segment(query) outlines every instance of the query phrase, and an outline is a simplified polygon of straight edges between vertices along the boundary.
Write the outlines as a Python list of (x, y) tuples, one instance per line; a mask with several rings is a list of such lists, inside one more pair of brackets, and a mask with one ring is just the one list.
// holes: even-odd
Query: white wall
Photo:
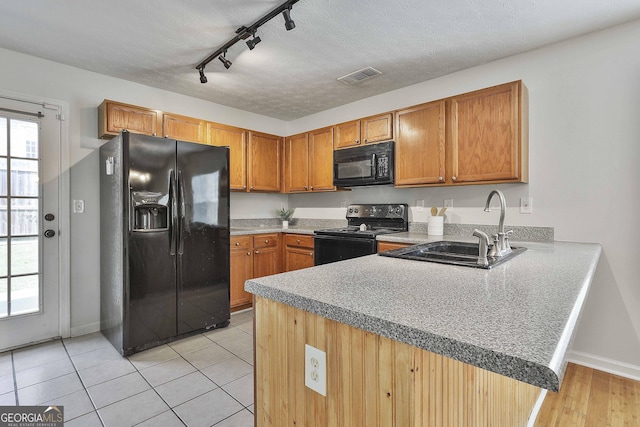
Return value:
[[(519, 79), (523, 80), (529, 91), (530, 159), (530, 184), (498, 186), (505, 192), (510, 209), (507, 214), (507, 224), (553, 226), (557, 240), (600, 242), (604, 250), (574, 345), (577, 359), (605, 366), (610, 362), (623, 372), (624, 363), (632, 365), (626, 372), (640, 377), (640, 191), (640, 30), (640, 20), (631, 23), (477, 67), (293, 121), (288, 124), (288, 135), (295, 133)], [(343, 193), (289, 196), (289, 204), (303, 216), (340, 215), (340, 202), (406, 202), (413, 206), (416, 199), (424, 199), (426, 206), (441, 206), (444, 198), (454, 198), (454, 208), (446, 221), (465, 223), (498, 223), (495, 214), (487, 214), (481, 209), (492, 186), (468, 186), (456, 188), (394, 189), (386, 187), (361, 189)], [(533, 215), (519, 215), (519, 197), (533, 197)], [(424, 221), (424, 216), (412, 209), (413, 216)]]
[[(71, 291), (71, 334), (76, 335), (99, 330), (99, 184), (97, 148), (104, 142), (97, 138), (97, 107), (105, 98), (136, 105), (146, 106), (166, 111), (275, 134), (285, 134), (286, 123), (281, 121), (126, 81), (90, 72), (6, 50), (0, 48), (0, 91), (15, 93), (64, 101), (69, 104), (70, 110), (67, 118), (69, 131), (71, 199), (85, 199), (85, 214), (71, 214), (71, 262), (70, 269)], [(279, 207), (279, 203), (271, 202), (268, 207), (272, 205)], [(257, 208), (258, 213), (262, 210), (267, 212), (266, 208)], [(232, 195), (232, 211), (234, 203)]]

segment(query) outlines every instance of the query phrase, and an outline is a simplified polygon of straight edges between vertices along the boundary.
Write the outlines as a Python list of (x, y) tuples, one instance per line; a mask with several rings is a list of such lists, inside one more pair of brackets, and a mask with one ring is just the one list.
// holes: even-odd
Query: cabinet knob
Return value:
[(254, 189), (254, 186), (250, 186), (250, 189)]
[(441, 176), (438, 177), (438, 178), (440, 182), (443, 182), (444, 180), (445, 179)]
[(260, 253), (259, 250), (254, 250), (256, 251), (253, 253), (258, 254)]
[(265, 241), (265, 244), (268, 244), (269, 242), (269, 241), (267, 238)]
[(156, 134), (154, 131), (153, 136), (157, 136), (157, 132)]
[(309, 256), (313, 256), (314, 255), (312, 251), (311, 253), (310, 251)]
[(309, 187), (312, 189), (310, 190), (314, 190), (314, 187), (313, 186)]
[(355, 143), (358, 144), (360, 144), (360, 140), (359, 139), (355, 139)]
[(169, 138), (169, 135), (167, 134), (163, 137), (168, 138)]
[(368, 140), (365, 138), (364, 141), (366, 144)]
[(247, 251), (247, 255), (250, 256), (251, 254), (250, 250), (248, 253)]
[(454, 181), (455, 182), (457, 178), (455, 177), (457, 176), (452, 176), (452, 181)]
[(300, 239), (296, 239), (296, 242), (299, 243), (300, 243)]
[(304, 186), (304, 190), (307, 190), (309, 188), (306, 186)]
[(238, 246), (241, 244), (239, 242), (235, 242), (235, 245)]

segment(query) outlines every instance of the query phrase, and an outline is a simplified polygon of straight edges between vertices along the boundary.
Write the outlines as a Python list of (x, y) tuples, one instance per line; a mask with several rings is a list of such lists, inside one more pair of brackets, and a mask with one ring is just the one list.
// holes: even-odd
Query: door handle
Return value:
[(179, 199), (178, 232), (178, 254), (182, 255), (184, 252), (184, 233), (185, 211), (184, 178), (183, 178), (182, 171), (178, 171), (178, 195)]
[(47, 238), (51, 238), (55, 236), (55, 231), (51, 229), (47, 229), (44, 233), (44, 236)]
[(175, 173), (172, 168), (170, 171), (169, 183), (169, 187), (171, 216), (170, 222), (171, 221), (169, 233), (169, 247), (170, 255), (175, 255), (175, 236), (177, 224), (177, 192), (175, 178)]
[(52, 221), (56, 218), (55, 217), (53, 214), (49, 213), (47, 213), (44, 217), (45, 220), (48, 221)]

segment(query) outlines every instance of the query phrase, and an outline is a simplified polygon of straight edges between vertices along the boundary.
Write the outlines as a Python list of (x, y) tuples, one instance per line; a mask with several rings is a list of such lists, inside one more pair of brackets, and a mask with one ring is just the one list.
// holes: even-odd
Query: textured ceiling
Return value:
[[(112, 76), (204, 99), (243, 110), (285, 120), (291, 120), (374, 95), (396, 89), (565, 39), (640, 18), (640, 2), (636, 0), (323, 0), (300, 0), (290, 12), (297, 28), (286, 32), (282, 15), (278, 16), (257, 31), (263, 41), (251, 52), (242, 41), (230, 49), (226, 57), (234, 63), (228, 71), (215, 59), (206, 68), (208, 84), (201, 84), (195, 66), (234, 35), (236, 28), (252, 23), (285, 0), (23, 0), (0, 2), (0, 46), (5, 48)], [(336, 78), (370, 65), (381, 71), (382, 75), (354, 86), (346, 86)]]

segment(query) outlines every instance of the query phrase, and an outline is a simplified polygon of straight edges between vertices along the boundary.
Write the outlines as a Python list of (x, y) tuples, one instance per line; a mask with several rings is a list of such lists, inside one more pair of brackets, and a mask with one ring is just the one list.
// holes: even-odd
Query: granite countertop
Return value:
[[(566, 366), (565, 355), (569, 347), (601, 253), (601, 246), (597, 244), (561, 242), (520, 242), (518, 246), (526, 246), (528, 250), (507, 262), (489, 270), (391, 258), (373, 255), (250, 280), (245, 283), (245, 289), (249, 292), (359, 328), (553, 391), (558, 391)], [(413, 243), (442, 239), (409, 232), (384, 236), (380, 240)], [(448, 237), (455, 240), (467, 239)]]
[(230, 236), (259, 234), (276, 233), (285, 233), (302, 234), (313, 235), (315, 230), (307, 227), (290, 226), (289, 228), (285, 229), (281, 227), (276, 227), (267, 226), (263, 227), (230, 227)]

